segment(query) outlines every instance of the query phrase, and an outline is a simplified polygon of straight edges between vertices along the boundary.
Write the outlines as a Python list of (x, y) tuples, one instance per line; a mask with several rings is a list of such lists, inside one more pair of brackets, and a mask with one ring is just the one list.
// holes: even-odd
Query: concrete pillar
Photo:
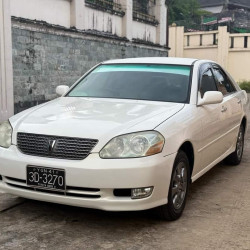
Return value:
[(176, 38), (176, 27), (170, 26), (169, 29), (169, 48), (170, 46), (169, 55), (171, 57), (175, 57), (176, 55), (176, 40), (175, 42)]
[(132, 40), (133, 28), (133, 1), (131, 0), (122, 0), (119, 2), (123, 5), (122, 6), (125, 11), (125, 15), (123, 16), (122, 29), (122, 36), (128, 38), (126, 39)]
[(218, 57), (217, 62), (221, 65), (227, 69), (228, 67), (228, 63), (229, 45), (229, 34), (227, 31), (227, 27), (225, 26), (223, 26), (218, 28), (219, 33), (218, 34)]
[(165, 0), (156, 0), (155, 14), (156, 18), (159, 22), (158, 27), (157, 25), (156, 36), (156, 43), (160, 44), (161, 45), (166, 45), (166, 38), (167, 26), (166, 28), (167, 22), (167, 8), (165, 2)]
[(184, 27), (180, 27), (172, 26), (173, 27), (169, 27), (169, 45), (170, 49), (169, 54), (170, 57), (183, 57), (184, 53)]
[(84, 14), (86, 13), (85, 9), (85, 1), (83, 0), (72, 0), (71, 3), (71, 14), (70, 12), (71, 20), (71, 27), (76, 27), (78, 29), (82, 30), (86, 29), (85, 24), (85, 19)]
[(10, 0), (0, 0), (0, 122), (4, 121), (14, 114), (14, 109), (13, 86), (12, 51), (11, 25)]

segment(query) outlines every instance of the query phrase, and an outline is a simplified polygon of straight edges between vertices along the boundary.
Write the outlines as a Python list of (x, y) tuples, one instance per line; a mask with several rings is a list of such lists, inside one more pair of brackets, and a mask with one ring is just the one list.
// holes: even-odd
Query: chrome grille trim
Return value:
[[(67, 137), (55, 136), (38, 134), (26, 133), (17, 133), (17, 146), (21, 152), (25, 154), (43, 157), (55, 158), (73, 160), (81, 160), (87, 157), (98, 142), (98, 140), (94, 139)], [(50, 141), (56, 140), (53, 150), (50, 151), (49, 145)]]
[(56, 190), (31, 187), (26, 185), (26, 180), (20, 179), (4, 176), (3, 179), (4, 182), (11, 187), (26, 190), (37, 192), (41, 192), (50, 194), (54, 194), (62, 196), (74, 197), (83, 198), (89, 198), (94, 199), (101, 198), (101, 194), (102, 194), (101, 190), (97, 188), (88, 188), (82, 187), (66, 186), (66, 187), (65, 193), (64, 191), (58, 191)]

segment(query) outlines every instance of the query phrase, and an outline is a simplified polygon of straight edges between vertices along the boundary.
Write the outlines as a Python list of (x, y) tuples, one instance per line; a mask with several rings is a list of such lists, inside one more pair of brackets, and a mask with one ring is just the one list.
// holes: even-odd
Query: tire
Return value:
[(179, 219), (182, 214), (185, 207), (187, 195), (189, 187), (190, 181), (190, 169), (189, 162), (187, 156), (183, 151), (179, 151), (176, 157), (173, 168), (168, 194), (168, 203), (157, 208), (156, 207), (156, 212), (158, 216), (162, 219), (170, 221), (173, 221)]
[(242, 157), (244, 149), (244, 139), (245, 131), (243, 125), (241, 124), (238, 135), (236, 144), (236, 148), (234, 152), (230, 154), (226, 159), (225, 157), (225, 163), (229, 165), (239, 165), (242, 159)]

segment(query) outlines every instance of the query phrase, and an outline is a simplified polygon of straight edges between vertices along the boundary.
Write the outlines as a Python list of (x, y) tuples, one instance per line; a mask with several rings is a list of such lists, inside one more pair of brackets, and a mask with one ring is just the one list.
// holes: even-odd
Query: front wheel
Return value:
[(190, 180), (190, 171), (189, 162), (187, 156), (183, 151), (179, 151), (176, 157), (175, 162), (173, 168), (168, 194), (168, 203), (165, 205), (156, 208), (157, 214), (158, 214), (160, 218), (171, 221), (177, 220), (182, 214), (183, 210), (184, 210), (188, 191)]
[(243, 125), (241, 124), (238, 135), (237, 139), (236, 148), (234, 152), (228, 156), (225, 160), (226, 163), (230, 165), (236, 165), (240, 164), (242, 158), (244, 147), (244, 137), (245, 131)]

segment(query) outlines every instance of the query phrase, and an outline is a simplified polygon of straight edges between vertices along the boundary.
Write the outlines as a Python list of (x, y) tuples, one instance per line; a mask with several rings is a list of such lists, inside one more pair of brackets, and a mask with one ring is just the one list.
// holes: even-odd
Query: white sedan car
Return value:
[(99, 64), (89, 71), (70, 88), (66, 86), (59, 86), (56, 91), (61, 97), (19, 113), (0, 125), (0, 189), (8, 193), (31, 199), (83, 207), (114, 211), (142, 210), (156, 208), (161, 217), (170, 220), (179, 219), (185, 206), (189, 185), (225, 158), (227, 163), (236, 165), (241, 162), (244, 144), (244, 137), (247, 125), (246, 107), (248, 102), (246, 92), (241, 90), (228, 73), (217, 64), (211, 61), (177, 58), (136, 58), (109, 61)]

